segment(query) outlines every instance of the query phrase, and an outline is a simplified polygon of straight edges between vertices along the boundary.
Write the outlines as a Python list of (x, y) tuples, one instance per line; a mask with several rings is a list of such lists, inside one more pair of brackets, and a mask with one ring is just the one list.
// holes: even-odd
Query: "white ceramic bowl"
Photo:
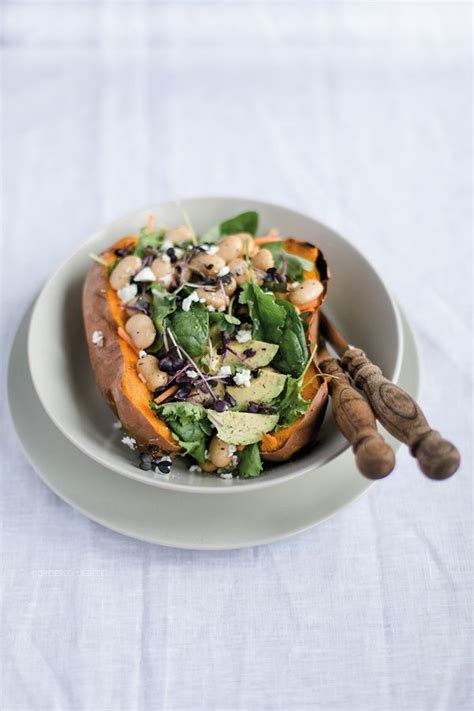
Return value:
[[(171, 226), (183, 223), (182, 213), (176, 203), (166, 203), (131, 213), (113, 222), (88, 239), (59, 269), (50, 279), (39, 296), (32, 315), (28, 340), (28, 356), (33, 383), (44, 408), (59, 430), (83, 452), (106, 467), (128, 477), (160, 487), (203, 493), (232, 493), (272, 485), (321, 466), (345, 450), (348, 445), (336, 429), (329, 409), (315, 446), (293, 461), (269, 467), (259, 479), (225, 480), (190, 473), (179, 458), (174, 464), (170, 478), (140, 470), (137, 466), (137, 456), (120, 442), (121, 435), (113, 426), (115, 418), (98, 393), (89, 362), (81, 312), (82, 283), (90, 263), (89, 252), (99, 253), (124, 235), (136, 233), (145, 223), (150, 212), (156, 215), (157, 221)], [(195, 198), (182, 202), (196, 230), (200, 232), (230, 216), (246, 210), (259, 211), (261, 232), (277, 226), (281, 234), (312, 242), (322, 249), (332, 272), (325, 309), (352, 343), (362, 347), (392, 381), (398, 378), (403, 352), (403, 332), (397, 307), (375, 270), (351, 244), (327, 227), (307, 216), (277, 205), (239, 198)]]

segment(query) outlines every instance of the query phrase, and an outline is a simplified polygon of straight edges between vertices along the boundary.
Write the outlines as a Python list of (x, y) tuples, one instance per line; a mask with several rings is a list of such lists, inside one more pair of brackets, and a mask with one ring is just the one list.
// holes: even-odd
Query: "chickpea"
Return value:
[(144, 314), (135, 314), (126, 322), (125, 329), (128, 334), (137, 348), (141, 350), (148, 348), (154, 342), (156, 334), (156, 330), (152, 320), (150, 317)]
[(252, 259), (252, 263), (255, 268), (264, 271), (274, 266), (274, 260), (273, 255), (270, 250), (266, 249), (260, 249)]
[(212, 306), (216, 311), (220, 311), (225, 309), (229, 302), (228, 296), (223, 293), (221, 289), (215, 290), (208, 290), (201, 287), (197, 289), (197, 295), (200, 299), (204, 299), (204, 303), (208, 306)]
[(171, 276), (173, 272), (173, 266), (168, 260), (168, 262), (164, 260), (159, 257), (157, 257), (152, 263), (150, 267), (156, 277), (157, 281), (166, 281), (166, 277)]
[(209, 255), (205, 253), (200, 253), (192, 259), (190, 263), (190, 267), (198, 272), (207, 276), (217, 277), (219, 273), (225, 266), (225, 261), (218, 255)]
[(234, 275), (237, 285), (241, 285), (249, 280), (249, 269), (247, 264), (244, 259), (236, 259), (231, 261), (228, 265), (231, 272)]
[(238, 233), (224, 238), (219, 244), (219, 248), (217, 254), (226, 262), (228, 262), (241, 256), (242, 256), (244, 248), (244, 244)]
[(130, 255), (123, 258), (112, 271), (109, 281), (112, 288), (116, 291), (127, 285), (132, 277), (140, 271), (142, 264), (141, 260), (138, 256)]
[(290, 291), (289, 300), (293, 305), (299, 306), (317, 299), (323, 292), (323, 286), (317, 279), (309, 279), (304, 281), (295, 288)]
[(229, 282), (223, 284), (224, 290), (227, 296), (232, 296), (235, 292), (237, 288), (237, 284), (236, 279), (232, 276)]
[(139, 376), (142, 376), (149, 390), (153, 391), (164, 385), (168, 382), (168, 375), (159, 369), (159, 360), (154, 356), (150, 354), (146, 354), (138, 360), (136, 367)]
[(232, 446), (222, 440), (216, 435), (211, 440), (209, 444), (209, 457), (212, 464), (219, 468), (225, 468), (232, 464), (232, 455), (235, 448), (230, 449)]
[(185, 242), (192, 241), (194, 237), (192, 230), (186, 225), (182, 225), (167, 231), (165, 235), (165, 239), (175, 243)]

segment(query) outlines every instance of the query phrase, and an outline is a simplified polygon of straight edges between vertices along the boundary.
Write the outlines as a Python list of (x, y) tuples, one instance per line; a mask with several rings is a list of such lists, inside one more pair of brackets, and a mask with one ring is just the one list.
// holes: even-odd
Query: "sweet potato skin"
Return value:
[[(83, 313), (86, 336), (91, 363), (97, 385), (104, 398), (120, 420), (125, 431), (136, 440), (138, 448), (143, 449), (155, 448), (168, 453), (178, 453), (180, 449), (166, 424), (157, 418), (149, 407), (151, 396), (148, 390), (138, 377), (135, 367), (137, 356), (131, 347), (117, 335), (117, 328), (122, 324), (117, 321), (121, 318), (117, 297), (109, 287), (107, 269), (95, 262), (88, 271), (83, 290)], [(93, 344), (92, 337), (93, 331), (102, 331), (104, 339), (103, 347), (99, 347)], [(113, 302), (114, 297), (117, 303)]]

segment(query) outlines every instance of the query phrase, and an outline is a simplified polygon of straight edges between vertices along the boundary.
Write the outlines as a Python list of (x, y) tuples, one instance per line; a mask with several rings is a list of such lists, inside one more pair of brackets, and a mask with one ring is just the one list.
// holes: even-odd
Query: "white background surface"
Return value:
[(420, 344), (423, 374), (421, 402), (432, 423), (461, 447), (464, 465), (452, 480), (439, 484), (424, 479), (405, 450), (399, 455), (396, 473), (330, 521), (288, 541), (254, 549), (222, 553), (197, 553), (155, 547), (121, 537), (85, 519), (54, 496), (37, 478), (23, 455), (2, 400), (2, 484), (3, 634), (1, 666), (4, 710), (239, 709), (406, 711), (469, 709), (472, 701), (471, 598), (471, 348), (471, 122), (470, 5), (458, 3), (162, 2), (37, 2), (3, 3), (3, 157), (2, 362), (23, 313), (48, 275), (91, 231), (120, 213), (161, 200), (204, 194), (235, 194), (266, 199), (309, 212), (352, 239), (376, 265), (408, 314)]

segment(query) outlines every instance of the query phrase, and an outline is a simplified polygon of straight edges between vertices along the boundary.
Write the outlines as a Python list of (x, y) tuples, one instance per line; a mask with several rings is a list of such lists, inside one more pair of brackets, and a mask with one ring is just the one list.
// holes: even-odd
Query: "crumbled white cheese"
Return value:
[(227, 377), (231, 375), (232, 374), (232, 370), (230, 366), (226, 365), (220, 367), (218, 372), (217, 375), (221, 377)]
[(145, 350), (140, 350), (139, 353), (139, 358), (141, 359), (145, 358), (147, 354)]
[(171, 259), (169, 255), (165, 253), (162, 253), (159, 258), (160, 260), (161, 261), (165, 263), (170, 263), (171, 261)]
[(145, 267), (134, 276), (134, 281), (139, 282), (152, 282), (156, 280), (155, 274), (150, 267)]
[(126, 446), (133, 450), (136, 448), (136, 440), (128, 435), (124, 435), (121, 440), (122, 443)]
[(230, 472), (223, 472), (219, 474), (220, 478), (225, 480), (229, 480), (233, 478), (233, 474)]
[(217, 254), (219, 247), (215, 245), (210, 245), (207, 251), (210, 256)]
[(229, 456), (230, 456), (234, 455), (237, 450), (237, 449), (236, 445), (232, 444), (229, 444), (228, 447), (228, 452)]
[(167, 249), (173, 248), (174, 245), (172, 241), (168, 240), (165, 239), (162, 244), (161, 247), (162, 250), (166, 252)]
[(122, 429), (122, 424), (120, 420), (116, 420), (113, 424), (113, 427), (116, 429)]
[(188, 377), (194, 379), (198, 377), (198, 374), (195, 370), (191, 369), (190, 369), (186, 371), (187, 378)]
[(183, 299), (182, 306), (183, 311), (188, 312), (190, 309), (193, 302), (199, 302), (199, 298), (195, 290), (191, 294)]
[(122, 303), (126, 304), (131, 302), (136, 296), (138, 291), (138, 288), (136, 284), (128, 284), (117, 291), (117, 294)]
[(99, 348), (102, 348), (104, 344), (104, 335), (102, 331), (100, 330), (95, 330), (92, 334), (91, 340), (94, 345)]
[(252, 339), (252, 335), (250, 330), (246, 329), (241, 329), (237, 331), (236, 336), (235, 335), (236, 339), (239, 343), (245, 343), (251, 340)]
[(190, 466), (188, 471), (191, 473), (201, 473), (202, 471), (201, 467), (198, 466), (200, 465), (195, 464), (197, 465), (192, 465)]
[(251, 383), (250, 381), (251, 375), (251, 371), (247, 369), (243, 369), (236, 373), (233, 377), (234, 383), (238, 386), (250, 387)]
[(166, 274), (158, 279), (159, 282), (166, 286), (169, 286), (171, 282), (172, 277), (170, 274)]
[(214, 306), (210, 304), (207, 306), (207, 310), (210, 312), (215, 312), (216, 310)]
[(228, 266), (224, 266), (219, 270), (218, 275), (219, 277), (223, 277), (230, 273), (230, 269)]

